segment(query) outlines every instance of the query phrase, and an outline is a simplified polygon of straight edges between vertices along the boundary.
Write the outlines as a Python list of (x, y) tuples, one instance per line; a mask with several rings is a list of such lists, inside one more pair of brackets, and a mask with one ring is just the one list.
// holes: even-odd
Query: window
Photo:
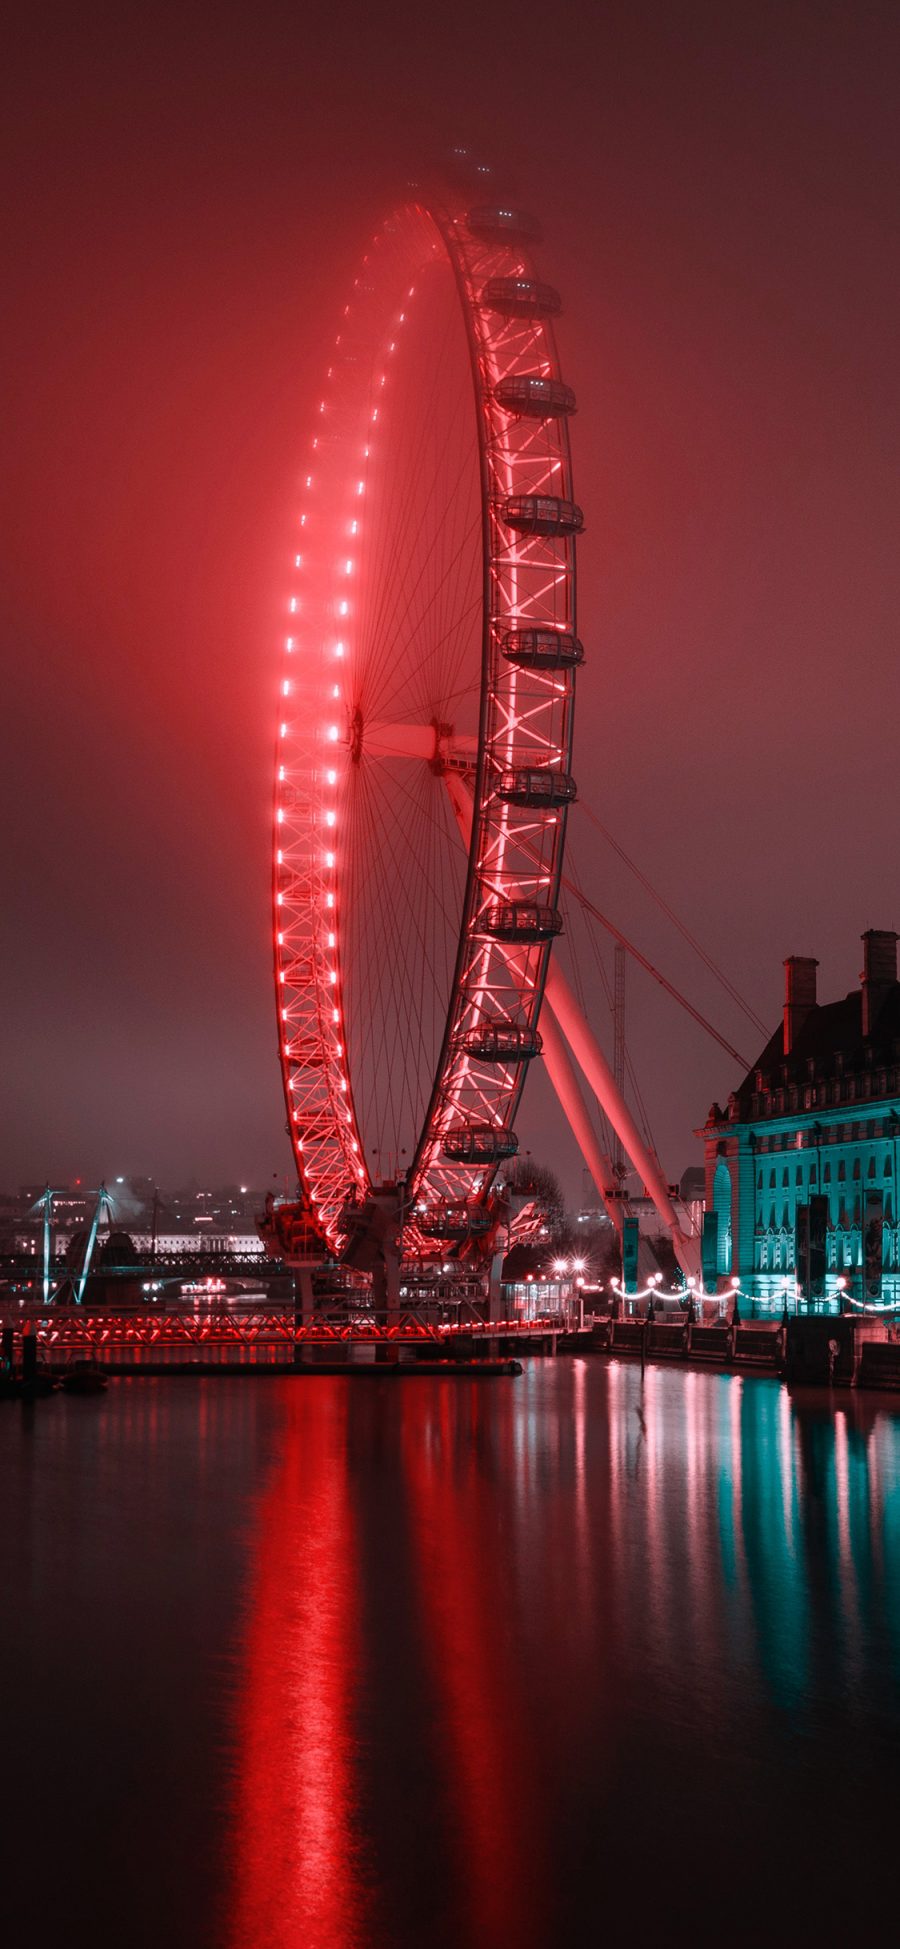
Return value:
[(718, 1217), (717, 1240), (717, 1270), (719, 1274), (729, 1274), (732, 1267), (732, 1240), (731, 1229), (732, 1207), (732, 1190), (730, 1173), (723, 1161), (716, 1166), (713, 1183), (713, 1208)]

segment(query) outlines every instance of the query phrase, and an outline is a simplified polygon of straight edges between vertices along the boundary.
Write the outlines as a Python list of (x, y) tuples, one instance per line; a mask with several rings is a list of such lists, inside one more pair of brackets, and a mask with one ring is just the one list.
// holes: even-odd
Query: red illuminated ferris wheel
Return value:
[(584, 655), (576, 633), (575, 542), (583, 517), (573, 498), (568, 423), (576, 399), (560, 377), (552, 325), (560, 297), (534, 271), (535, 222), (507, 205), (468, 209), (414, 201), (393, 213), (372, 242), (345, 308), (318, 414), (300, 505), (276, 758), (275, 959), (280, 1051), (289, 1126), (305, 1206), (323, 1242), (339, 1250), (352, 1214), (378, 1182), (402, 1180), (412, 1249), (426, 1253), (489, 1229), (488, 1193), (498, 1166), (515, 1152), (514, 1120), (529, 1062), (542, 1050), (538, 1022), (552, 942), (561, 929), (558, 899), (567, 813), (576, 791), (570, 768), (576, 671)]

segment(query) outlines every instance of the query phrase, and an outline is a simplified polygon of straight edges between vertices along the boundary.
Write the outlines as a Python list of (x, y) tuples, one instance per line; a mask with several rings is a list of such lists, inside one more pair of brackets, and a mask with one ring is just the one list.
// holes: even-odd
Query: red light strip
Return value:
[(469, 343), (478, 402), (484, 503), (485, 602), (479, 757), (473, 770), (476, 802), (459, 956), (440, 1063), (410, 1176), (411, 1195), (426, 1204), (484, 1194), (495, 1167), (452, 1164), (442, 1157), (443, 1139), (454, 1125), (512, 1123), (524, 1079), (523, 1062), (489, 1066), (465, 1054), (464, 1033), (491, 1012), (523, 1026), (536, 1026), (549, 954), (549, 942), (500, 943), (485, 932), (487, 908), (504, 897), (555, 905), (562, 863), (565, 807), (523, 813), (497, 798), (497, 774), (529, 754), (564, 771), (570, 762), (574, 672), (523, 670), (504, 659), (502, 637), (512, 627), (575, 631), (575, 554), (573, 537), (521, 535), (505, 524), (504, 507), (510, 493), (573, 498), (566, 420), (520, 418), (498, 405), (494, 391), (505, 377), (530, 373), (559, 377), (552, 327), (545, 318), (504, 318), (482, 306), (481, 293), (489, 277), (531, 274), (518, 244), (473, 240), (461, 216), (410, 205), (393, 216), (366, 257), (344, 317), (317, 422), (300, 514), (295, 588), (289, 601), (276, 768), (274, 891), (275, 965), (281, 1063), (290, 1134), (304, 1196), (319, 1227), (334, 1246), (341, 1238), (341, 1212), (349, 1194), (364, 1195), (370, 1183), (350, 1074), (341, 954), (341, 787), (348, 760), (342, 680), (356, 631), (355, 552), (366, 511), (376, 441), (390, 439), (390, 367), (420, 265), (443, 254), (453, 268)]

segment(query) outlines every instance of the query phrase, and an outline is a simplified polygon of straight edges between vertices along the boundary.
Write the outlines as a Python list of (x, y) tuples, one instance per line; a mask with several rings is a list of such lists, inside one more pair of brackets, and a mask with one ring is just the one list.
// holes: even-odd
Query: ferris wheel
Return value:
[(568, 808), (576, 797), (571, 761), (576, 672), (584, 657), (576, 626), (575, 538), (584, 520), (573, 494), (568, 424), (576, 399), (560, 376), (553, 326), (561, 298), (535, 271), (536, 222), (510, 205), (412, 201), (391, 214), (371, 242), (340, 319), (301, 490), (281, 692), (275, 779), (274, 929), (279, 1045), (288, 1124), (305, 1208), (327, 1248), (339, 1251), (354, 1213), (381, 1182), (403, 1182), (407, 1248), (426, 1254), (490, 1230), (489, 1189), (500, 1165), (516, 1153), (514, 1121), (529, 1064), (543, 1048), (538, 1023), (552, 945), (562, 926), (558, 903)]

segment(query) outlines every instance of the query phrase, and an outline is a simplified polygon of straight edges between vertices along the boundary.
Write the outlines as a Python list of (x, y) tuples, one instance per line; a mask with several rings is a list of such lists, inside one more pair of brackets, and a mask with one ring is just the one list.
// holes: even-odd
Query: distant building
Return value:
[(897, 934), (872, 929), (863, 935), (863, 968), (859, 988), (837, 1001), (820, 1005), (816, 996), (816, 960), (795, 955), (785, 960), (786, 988), (782, 1022), (724, 1110), (714, 1103), (705, 1130), (706, 1212), (704, 1219), (704, 1282), (708, 1288), (726, 1284), (734, 1274), (762, 1311), (800, 1304), (828, 1311), (900, 1303), (900, 1237), (896, 1192), (900, 1130), (900, 984), (897, 979)]
[(131, 1235), (136, 1249), (142, 1254), (148, 1254), (154, 1250), (161, 1257), (184, 1255), (209, 1254), (225, 1254), (243, 1257), (264, 1257), (264, 1247), (258, 1233), (224, 1233), (205, 1230), (201, 1232), (184, 1231), (176, 1232), (159, 1232), (154, 1240), (152, 1233), (136, 1232)]
[(701, 1234), (706, 1197), (706, 1173), (703, 1165), (691, 1165), (683, 1172), (678, 1188), (678, 1195), (687, 1220), (687, 1228), (692, 1235)]

